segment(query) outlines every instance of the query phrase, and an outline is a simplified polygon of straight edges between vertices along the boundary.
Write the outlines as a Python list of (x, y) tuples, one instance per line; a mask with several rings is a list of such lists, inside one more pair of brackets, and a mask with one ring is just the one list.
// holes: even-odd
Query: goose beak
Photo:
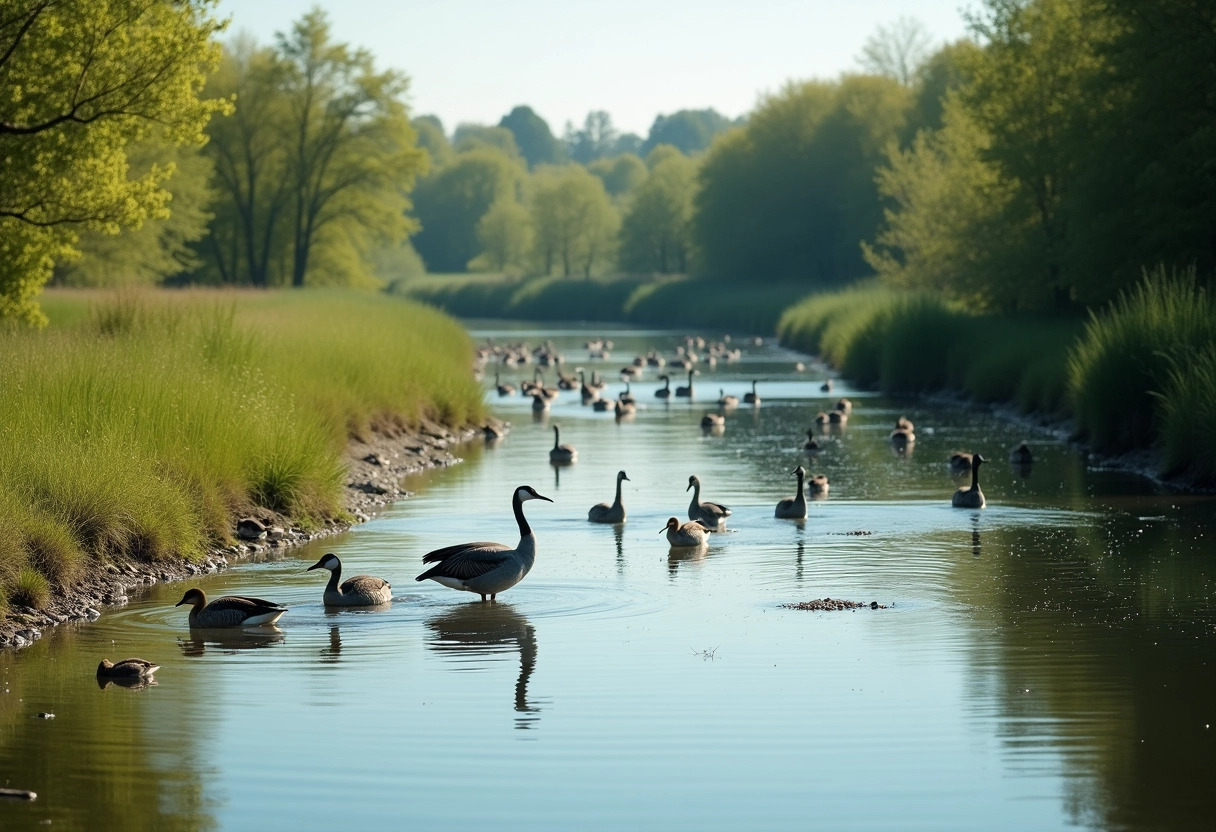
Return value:
[(547, 497), (545, 497), (539, 494), (536, 494), (536, 498), (539, 499), (550, 502), (554, 502), (553, 500)]
[(691, 481), (686, 489), (686, 492), (692, 488), (693, 487)]
[(308, 567), (305, 571), (311, 571), (322, 567), (321, 563), (317, 563), (312, 566)]
[(175, 607), (180, 606), (185, 603), (186, 603), (186, 600), (184, 596), (183, 599), (176, 604), (175, 603)]

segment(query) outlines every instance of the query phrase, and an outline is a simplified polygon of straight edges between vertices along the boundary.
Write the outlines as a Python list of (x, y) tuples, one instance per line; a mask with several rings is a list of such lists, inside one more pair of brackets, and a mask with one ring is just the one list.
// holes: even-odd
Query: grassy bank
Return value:
[(1191, 274), (1171, 277), (1158, 271), (1106, 309), (1093, 311), (1088, 322), (1075, 318), (980, 315), (935, 295), (900, 292), (872, 285), (811, 297), (787, 310), (777, 326), (783, 343), (821, 356), (854, 381), (896, 394), (954, 389), (982, 402), (1016, 402), (1023, 410), (1074, 417), (1079, 434), (1104, 452), (1117, 453), (1153, 447), (1162, 451), (1162, 474), (1210, 484), (1216, 477), (1216, 351), (1216, 306)]
[(396, 286), (394, 291), (465, 318), (508, 318), (541, 321), (618, 321), (660, 326), (711, 327), (724, 330), (772, 333), (783, 311), (807, 292), (791, 286), (736, 286), (696, 280), (681, 276), (660, 278), (627, 276), (594, 277), (589, 279), (547, 277), (513, 278), (496, 275), (433, 275)]
[(457, 424), (481, 416), (481, 392), (470, 375), (471, 345), (461, 327), (443, 315), (407, 301), (339, 292), (245, 293), (148, 293), (134, 294), (49, 293), (44, 307), (53, 324), (44, 332), (11, 329), (0, 332), (4, 360), (0, 370), (0, 522), (0, 611), (11, 602), (39, 606), (59, 584), (67, 585), (90, 564), (126, 556), (147, 560), (199, 556), (209, 543), (226, 541), (239, 514), (258, 505), (310, 522), (336, 516), (341, 509), (342, 452), (349, 437), (407, 427), (428, 416)]

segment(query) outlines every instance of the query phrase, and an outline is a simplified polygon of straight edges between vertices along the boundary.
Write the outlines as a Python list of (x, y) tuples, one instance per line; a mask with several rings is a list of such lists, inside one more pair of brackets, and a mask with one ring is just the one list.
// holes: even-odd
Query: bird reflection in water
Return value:
[(258, 627), (240, 628), (191, 628), (189, 639), (179, 639), (179, 644), (185, 656), (200, 656), (209, 650), (232, 653), (242, 650), (270, 647), (284, 641), (284, 632), (275, 625), (263, 625)]
[(801, 538), (804, 528), (804, 521), (799, 521), (800, 531), (800, 537), (796, 545), (795, 572), (795, 579), (796, 585), (801, 586), (803, 581), (803, 564), (805, 545), (805, 541)]
[(709, 545), (707, 541), (699, 546), (670, 547), (668, 555), (668, 566), (670, 579), (674, 580), (682, 563), (700, 562), (705, 559), (709, 551)]
[(616, 563), (619, 576), (623, 576), (625, 564), (623, 546), (624, 524), (620, 523), (613, 525), (616, 550)]
[(534, 627), (526, 618), (516, 613), (509, 603), (500, 602), (493, 604), (463, 604), (425, 622), (432, 634), (427, 643), (428, 648), (442, 654), (458, 654), (463, 657), (492, 657), (507, 650), (518, 649), (520, 657), (520, 669), (514, 692), (515, 728), (525, 730), (534, 727), (539, 720), (540, 707), (528, 701), (527, 685), (536, 665), (537, 643)]
[(100, 690), (106, 690), (112, 685), (134, 691), (140, 691), (152, 686), (157, 686), (158, 683), (153, 676), (133, 677), (111, 677), (97, 676), (96, 679)]
[(560, 476), (562, 468), (567, 466), (563, 464), (550, 463), (554, 473), (554, 490), (560, 489)]
[(334, 625), (329, 628), (329, 646), (321, 649), (321, 661), (327, 663), (335, 663), (339, 661), (342, 649), (342, 645), (339, 626)]
[(1028, 462), (1024, 463), (1011, 463), (1011, 467), (1017, 476), (1022, 479), (1026, 479), (1030, 476), (1032, 468), (1032, 463)]
[(973, 556), (978, 558), (981, 554), (981, 538), (979, 524), (979, 514), (972, 516), (972, 552)]

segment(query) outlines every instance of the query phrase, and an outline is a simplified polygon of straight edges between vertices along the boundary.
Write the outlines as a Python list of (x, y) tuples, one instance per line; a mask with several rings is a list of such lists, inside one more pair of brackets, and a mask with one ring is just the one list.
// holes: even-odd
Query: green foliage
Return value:
[(658, 115), (653, 122), (646, 139), (641, 148), (641, 155), (648, 155), (656, 148), (663, 145), (671, 146), (688, 156), (707, 150), (715, 136), (729, 129), (733, 125), (730, 120), (713, 109), (681, 110), (669, 115)]
[(166, 183), (173, 173), (173, 166), (152, 164), (137, 175), (129, 175), (128, 148), (155, 135), (168, 144), (198, 144), (210, 115), (225, 106), (221, 101), (200, 96), (205, 74), (214, 68), (220, 52), (212, 37), (222, 27), (212, 16), (214, 0), (185, 0), (173, 4), (150, 0), (117, 0), (113, 2), (17, 0), (6, 5), (0, 39), (0, 157), (5, 160), (4, 188), (0, 189), (0, 316), (38, 324), (44, 323), (34, 298), (56, 263), (73, 255), (78, 233), (86, 229), (110, 234), (168, 214)]
[(587, 167), (589, 171), (601, 179), (608, 194), (614, 198), (629, 196), (647, 177), (647, 165), (635, 154), (627, 153), (612, 157), (600, 158), (590, 163)]
[(509, 269), (520, 269), (525, 263), (532, 247), (532, 229), (530, 215), (524, 206), (512, 198), (499, 198), (477, 223), (477, 237), (483, 252), (468, 265), (472, 270), (482, 266), (486, 270), (500, 272)]
[(493, 127), (475, 124), (464, 123), (457, 126), (453, 136), (453, 149), (458, 153), (481, 149), (490, 149), (495, 150), (514, 160), (518, 160), (522, 158), (512, 132), (504, 127)]
[(444, 167), (450, 161), (453, 151), (439, 118), (433, 115), (424, 115), (411, 119), (411, 125), (416, 133), (418, 146), (427, 152), (429, 165), (430, 170)]
[(912, 86), (929, 58), (932, 42), (931, 36), (923, 24), (915, 18), (901, 17), (892, 24), (879, 26), (863, 46), (859, 62), (866, 72), (890, 78), (905, 86)]
[(586, 116), (583, 128), (579, 131), (568, 121), (563, 139), (566, 149), (566, 154), (573, 162), (584, 165), (603, 157), (618, 153), (618, 132), (613, 125), (611, 117), (606, 111), (591, 111)]
[(542, 165), (554, 165), (563, 162), (564, 148), (551, 131), (547, 122), (527, 106), (516, 106), (511, 112), (503, 117), (498, 126), (511, 132), (520, 152), (526, 161), (530, 169)]
[(1118, 452), (1147, 445), (1159, 423), (1162, 398), (1172, 379), (1174, 396), (1179, 395), (1178, 380), (1192, 381), (1186, 374), (1177, 372), (1177, 362), (1188, 362), (1216, 341), (1216, 304), (1209, 293), (1199, 286), (1193, 269), (1171, 277), (1160, 267), (1130, 290), (1121, 293), (1104, 314), (1092, 313), (1083, 336), (1069, 356), (1069, 386), (1079, 430), (1100, 450)]
[(1200, 481), (1216, 482), (1216, 421), (1216, 344), (1210, 343), (1196, 354), (1171, 356), (1169, 371), (1159, 397), (1159, 422), (1163, 454), (1163, 473), (1190, 477)]
[(620, 266), (627, 271), (642, 273), (684, 273), (688, 271), (692, 246), (691, 237), (694, 199), (696, 191), (696, 164), (678, 152), (664, 154), (661, 147), (650, 154), (655, 161), (649, 175), (638, 189), (624, 217), (621, 230)]
[(570, 165), (559, 168), (545, 168), (538, 171), (533, 180), (530, 207), (534, 237), (534, 262), (542, 275), (550, 275), (557, 269), (566, 277), (579, 273), (588, 278), (597, 270), (601, 271), (613, 261), (621, 217), (604, 188), (602, 181), (581, 166)]
[(342, 453), (349, 435), (365, 436), (373, 429), (396, 430), (428, 416), (460, 424), (481, 416), (481, 391), (470, 375), (471, 345), (459, 326), (432, 310), (398, 300), (331, 292), (281, 294), (131, 293), (118, 296), (58, 295), (56, 305), (93, 308), (74, 325), (37, 333), (15, 329), (0, 334), (7, 361), (0, 367), (0, 386), (22, 394), (0, 398), (0, 524), (6, 530), (0, 584), (10, 599), (22, 597), (18, 582), (24, 568), (54, 584), (70, 583), (83, 564), (122, 556), (148, 560), (201, 554), (208, 543), (226, 541), (238, 514), (254, 504), (291, 513), (297, 519), (332, 517), (341, 510)]

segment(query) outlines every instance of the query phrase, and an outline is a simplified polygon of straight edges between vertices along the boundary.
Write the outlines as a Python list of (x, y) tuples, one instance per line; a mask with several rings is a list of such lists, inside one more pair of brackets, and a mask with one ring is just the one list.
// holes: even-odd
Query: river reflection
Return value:
[(179, 638), (179, 645), (183, 654), (187, 656), (201, 656), (210, 651), (232, 652), (265, 648), (281, 644), (285, 638), (284, 631), (274, 624), (243, 628), (190, 628), (189, 638)]

